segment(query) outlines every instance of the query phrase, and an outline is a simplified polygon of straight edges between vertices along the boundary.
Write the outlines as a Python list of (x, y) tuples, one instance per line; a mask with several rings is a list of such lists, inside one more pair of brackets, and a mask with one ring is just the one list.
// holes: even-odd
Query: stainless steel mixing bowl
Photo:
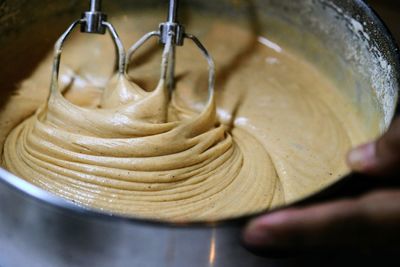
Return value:
[[(190, 225), (175, 225), (106, 215), (100, 212), (84, 210), (42, 190), (9, 173), (0, 168), (0, 267), (19, 267), (114, 266), (158, 266), (290, 266), (290, 262), (260, 258), (245, 250), (240, 243), (240, 229), (248, 218), (243, 218), (231, 221)], [(211, 13), (229, 17), (243, 17), (255, 31), (266, 32), (298, 49), (332, 78), (363, 115), (367, 131), (372, 131), (378, 117), (381, 133), (388, 127), (394, 115), (399, 85), (399, 55), (395, 44), (383, 23), (362, 0), (313, 0), (291, 1), (273, 0), (235, 1), (221, 0), (217, 1), (185, 0), (184, 13), (196, 12)], [(84, 1), (50, 0), (6, 0), (0, 2), (0, 56), (2, 66), (0, 70), (1, 91), (0, 105), (5, 103), (8, 96), (12, 94), (16, 84), (30, 73), (71, 19), (79, 15)], [(147, 1), (119, 0), (109, 4), (109, 13), (131, 9), (154, 8), (161, 1)], [(281, 31), (278, 25), (288, 25), (287, 31)]]

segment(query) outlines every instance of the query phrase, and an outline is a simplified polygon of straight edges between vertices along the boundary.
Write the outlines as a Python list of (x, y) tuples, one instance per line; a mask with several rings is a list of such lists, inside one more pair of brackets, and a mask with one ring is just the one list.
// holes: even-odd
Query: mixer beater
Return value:
[(158, 37), (161, 44), (164, 45), (164, 49), (162, 59), (161, 80), (166, 82), (171, 94), (175, 86), (175, 54), (176, 46), (183, 46), (185, 38), (193, 41), (195, 45), (199, 48), (201, 52), (207, 61), (209, 70), (208, 87), (209, 95), (209, 99), (213, 98), (215, 79), (215, 66), (212, 58), (207, 50), (195, 35), (186, 33), (184, 26), (177, 21), (177, 17), (179, 1), (177, 0), (170, 0), (167, 21), (159, 25), (159, 30), (150, 32), (146, 34), (128, 50), (127, 57), (127, 61), (129, 61), (134, 53), (152, 37)]
[(83, 13), (81, 18), (73, 22), (61, 36), (55, 44), (55, 48), (52, 73), (51, 78), (51, 93), (59, 93), (58, 86), (58, 82), (60, 63), (63, 45), (76, 26), (80, 25), (80, 31), (84, 33), (103, 34), (108, 30), (118, 53), (117, 58), (117, 70), (119, 74), (126, 75), (129, 61), (133, 54), (152, 37), (158, 37), (160, 42), (164, 47), (161, 65), (161, 81), (166, 81), (167, 86), (171, 94), (175, 86), (175, 54), (176, 46), (183, 46), (185, 38), (191, 40), (199, 49), (208, 62), (209, 75), (208, 82), (209, 102), (214, 95), (215, 73), (215, 67), (214, 62), (207, 50), (196, 36), (185, 32), (185, 28), (177, 21), (178, 4), (178, 0), (170, 0), (169, 4), (169, 8), (167, 21), (159, 25), (159, 30), (150, 32), (146, 34), (128, 50), (128, 55), (127, 57), (122, 42), (117, 33), (113, 25), (107, 21), (107, 15), (101, 11), (101, 0), (90, 0), (90, 10)]
[(111, 23), (107, 21), (107, 15), (101, 11), (101, 0), (90, 0), (90, 10), (83, 13), (81, 18), (73, 22), (61, 36), (56, 42), (55, 47), (50, 89), (50, 95), (53, 93), (59, 93), (58, 86), (58, 82), (60, 63), (62, 51), (63, 46), (66, 40), (75, 28), (80, 24), (80, 31), (84, 33), (99, 34), (104, 34), (108, 30), (112, 38), (114, 44), (118, 53), (117, 57), (118, 71), (121, 74), (123, 74), (125, 69), (126, 56), (124, 47), (114, 27)]

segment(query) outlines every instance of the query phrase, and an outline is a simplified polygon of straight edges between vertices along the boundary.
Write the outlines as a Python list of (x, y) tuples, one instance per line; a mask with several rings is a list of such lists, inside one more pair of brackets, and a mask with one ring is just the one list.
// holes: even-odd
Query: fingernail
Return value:
[(271, 237), (269, 233), (268, 234), (268, 229), (264, 229), (264, 227), (256, 222), (252, 223), (250, 223), (250, 225), (245, 229), (244, 236), (244, 242), (248, 245), (252, 247), (258, 247), (265, 246), (271, 243)]
[(278, 225), (284, 220), (284, 216), (279, 213), (274, 213), (276, 214), (267, 215), (257, 219), (251, 222), (245, 230), (244, 235), (244, 242), (248, 245), (254, 247), (265, 247), (277, 245), (276, 243), (277, 241), (274, 236), (272, 228), (277, 225)]
[(362, 172), (367, 171), (372, 168), (375, 164), (376, 160), (376, 143), (370, 143), (361, 146), (352, 150), (348, 155), (348, 163), (352, 170)]

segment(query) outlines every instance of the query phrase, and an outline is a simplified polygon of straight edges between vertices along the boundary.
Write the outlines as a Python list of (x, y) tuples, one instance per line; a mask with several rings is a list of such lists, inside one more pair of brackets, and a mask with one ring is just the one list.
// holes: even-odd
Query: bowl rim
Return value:
[[(355, 175), (352, 173), (346, 175), (317, 192), (310, 195), (294, 203), (281, 207), (270, 209), (247, 215), (232, 218), (213, 221), (202, 220), (193, 222), (189, 221), (172, 221), (142, 218), (117, 214), (112, 214), (99, 209), (90, 208), (78, 205), (72, 202), (36, 186), (0, 167), (0, 183), (4, 185), (18, 194), (29, 199), (44, 205), (63, 211), (72, 216), (83, 216), (87, 219), (99, 219), (105, 221), (112, 221), (127, 222), (133, 224), (143, 224), (158, 227), (165, 227), (178, 228), (182, 227), (209, 228), (207, 227), (242, 225), (251, 219), (267, 213), (273, 212), (280, 209), (295, 206), (299, 203), (304, 203), (318, 195), (323, 195), (323, 191), (328, 191), (342, 180), (346, 180)], [(394, 48), (395, 62), (397, 72), (396, 76), (400, 81), (400, 52), (398, 44), (388, 27), (377, 12), (364, 0), (355, 0), (354, 3), (359, 5), (360, 8), (375, 22), (377, 27), (381, 30), (383, 35), (387, 37), (390, 43), (390, 46)], [(396, 112), (391, 120), (393, 120), (400, 110), (399, 100), (400, 96), (397, 97)], [(400, 92), (400, 87), (397, 91)]]

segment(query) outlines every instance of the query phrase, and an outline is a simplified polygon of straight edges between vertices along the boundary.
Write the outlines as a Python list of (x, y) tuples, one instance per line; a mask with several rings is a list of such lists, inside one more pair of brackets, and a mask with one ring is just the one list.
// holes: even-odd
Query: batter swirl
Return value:
[[(103, 94), (100, 108), (85, 108), (72, 104), (59, 93), (52, 94), (47, 105), (43, 106), (30, 118), (13, 130), (5, 144), (4, 161), (9, 170), (54, 193), (58, 194), (79, 204), (117, 213), (164, 219), (182, 220), (219, 219), (262, 210), (270, 205), (278, 182), (277, 177), (269, 156), (256, 139), (243, 135), (248, 135), (244, 130), (236, 129), (231, 133), (227, 132), (227, 127), (217, 122), (214, 95), (210, 96), (204, 111), (199, 114), (184, 107), (169, 105), (167, 89), (163, 80), (153, 92), (146, 92), (122, 76), (116, 76)], [(249, 160), (253, 152), (264, 158), (257, 161)], [(242, 142), (235, 140), (247, 140)]]

